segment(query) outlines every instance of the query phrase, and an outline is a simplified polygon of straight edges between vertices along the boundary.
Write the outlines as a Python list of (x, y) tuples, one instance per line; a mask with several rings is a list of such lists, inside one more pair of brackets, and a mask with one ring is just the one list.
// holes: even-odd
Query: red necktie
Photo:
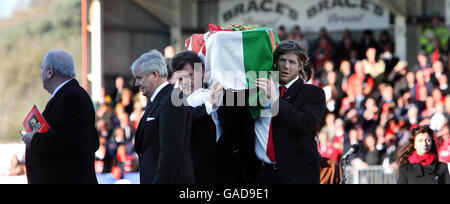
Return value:
[[(275, 160), (275, 156), (273, 140), (272, 127), (273, 116), (270, 123), (269, 133), (268, 142), (268, 143), (266, 151), (266, 154), (273, 163)], [(285, 86), (281, 86), (280, 89), (280, 97), (281, 99), (284, 95), (284, 91), (285, 92), (286, 88)]]

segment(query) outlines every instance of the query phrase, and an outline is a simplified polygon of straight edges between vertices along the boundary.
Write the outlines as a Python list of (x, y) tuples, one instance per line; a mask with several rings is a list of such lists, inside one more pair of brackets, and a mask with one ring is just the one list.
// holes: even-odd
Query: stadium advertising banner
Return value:
[(375, 0), (279, 0), (219, 0), (219, 25), (224, 26), (231, 24), (241, 24), (246, 25), (257, 24), (277, 28), (281, 25), (291, 28), (300, 25), (303, 31), (312, 31), (317, 32), (323, 27), (330, 31), (341, 31), (347, 29), (355, 30), (374, 29), (386, 29), (389, 27), (390, 11)]

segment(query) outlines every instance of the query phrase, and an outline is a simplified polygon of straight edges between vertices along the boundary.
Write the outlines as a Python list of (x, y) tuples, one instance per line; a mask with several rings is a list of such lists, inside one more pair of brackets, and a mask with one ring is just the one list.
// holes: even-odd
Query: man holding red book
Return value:
[(45, 109), (42, 115), (50, 127), (47, 131), (40, 131), (30, 132), (23, 135), (23, 141), (27, 144), (26, 157), (27, 176), (29, 184), (50, 183), (80, 183), (97, 184), (94, 166), (95, 152), (99, 146), (99, 142), (95, 126), (95, 112), (90, 97), (82, 87), (81, 88), (75, 78), (75, 70), (73, 57), (67, 52), (60, 50), (54, 50), (47, 53), (41, 65), (41, 77), (44, 87), (52, 96)]

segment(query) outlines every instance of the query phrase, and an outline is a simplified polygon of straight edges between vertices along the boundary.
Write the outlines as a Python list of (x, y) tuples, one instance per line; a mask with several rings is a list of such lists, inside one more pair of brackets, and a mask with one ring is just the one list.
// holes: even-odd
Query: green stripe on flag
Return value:
[[(270, 73), (273, 69), (273, 52), (272, 39), (270, 34), (271, 30), (266, 27), (253, 30), (247, 31), (242, 32), (243, 44), (243, 49), (245, 72), (253, 71), (257, 75), (253, 74), (247, 75), (247, 83), (249, 89), (254, 89), (256, 85), (254, 85), (256, 78), (268, 78)], [(248, 104), (258, 104), (258, 106), (249, 106), (250, 113), (251, 113), (254, 119), (260, 116), (260, 111), (262, 107), (259, 102), (258, 97), (259, 99), (260, 91), (258, 93), (250, 95), (248, 99)], [(278, 37), (274, 31), (275, 37), (275, 46), (278, 42)], [(268, 73), (266, 76), (260, 76), (261, 71)]]

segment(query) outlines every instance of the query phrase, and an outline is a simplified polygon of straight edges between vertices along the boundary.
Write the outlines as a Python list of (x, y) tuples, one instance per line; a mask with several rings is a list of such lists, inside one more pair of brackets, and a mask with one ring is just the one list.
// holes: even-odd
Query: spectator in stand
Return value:
[(359, 55), (360, 57), (358, 50), (356, 49), (352, 49), (350, 52), (350, 58), (349, 60), (353, 68), (355, 65), (359, 60)]
[(364, 69), (364, 65), (363, 62), (359, 61), (355, 64), (355, 73), (351, 75), (349, 79), (348, 78), (347, 93), (352, 92), (352, 95), (357, 96), (361, 93), (360, 89), (362, 88), (362, 94), (366, 96), (370, 96), (372, 92), (375, 85), (373, 78), (369, 75), (365, 73)]
[(133, 112), (134, 107), (133, 98), (133, 93), (130, 89), (126, 88), (122, 91), (120, 104), (124, 107), (125, 112), (129, 115)]
[(141, 103), (137, 102), (139, 103), (134, 103), (134, 109), (130, 116), (130, 121), (134, 130), (136, 130), (141, 119), (144, 113), (144, 110), (141, 104)]
[(444, 114), (444, 104), (440, 102), (436, 104), (435, 108), (435, 112), (432, 116), (430, 120), (430, 128), (434, 131), (436, 132), (441, 131), (445, 123), (447, 123), (447, 119)]
[(358, 62), (355, 66), (355, 74), (351, 75), (348, 81), (347, 90), (347, 97), (343, 98), (341, 106), (340, 114), (342, 114), (342, 109), (348, 110), (350, 103), (352, 107), (357, 108), (360, 115), (361, 115), (363, 111), (363, 105), (365, 98), (371, 94), (374, 86), (373, 80), (369, 75), (364, 73), (364, 68), (362, 62)]
[(99, 107), (96, 112), (96, 116), (97, 120), (100, 119), (105, 119), (108, 123), (109, 121), (110, 123), (114, 116), (113, 116), (114, 114), (111, 108), (111, 106), (105, 104), (100, 106)]
[(383, 60), (386, 65), (384, 75), (385, 80), (387, 78), (389, 73), (390, 73), (400, 60), (398, 56), (397, 55), (393, 53), (392, 43), (389, 43), (383, 46), (382, 52), (380, 55), (380, 59)]
[(120, 144), (124, 144), (127, 143), (125, 136), (125, 132), (122, 128), (118, 127), (114, 129), (113, 136), (108, 142), (107, 145), (108, 153), (112, 156), (113, 156), (117, 153), (117, 149)]
[(448, 122), (444, 124), (443, 127), (440, 131), (435, 134), (436, 135), (435, 139), (437, 143), (437, 146), (439, 154), (439, 161), (442, 162), (446, 163), (450, 163), (450, 137), (449, 128), (449, 124)]
[(168, 72), (168, 82), (173, 85), (175, 85), (177, 81), (177, 77), (175, 75), (174, 77), (174, 72), (172, 66), (171, 67), (172, 61), (173, 58), (167, 58), (166, 56), (165, 61)]
[(137, 172), (139, 168), (138, 165), (137, 159), (135, 155), (127, 153), (127, 148), (125, 144), (120, 144), (117, 149), (117, 152), (113, 162), (113, 168), (118, 166), (121, 170), (122, 174), (127, 173), (133, 172)]
[(404, 92), (401, 97), (397, 100), (397, 106), (396, 110), (394, 110), (396, 119), (397, 118), (400, 118), (404, 120), (407, 120), (407, 112), (410, 108), (410, 107), (414, 105), (414, 100), (409, 92)]
[(421, 118), (431, 118), (435, 112), (435, 104), (433, 98), (430, 96), (426, 98), (425, 103), (425, 107), (423, 111), (421, 111)]
[(111, 96), (107, 95), (105, 90), (104, 87), (101, 87), (100, 92), (100, 99), (98, 101), (94, 102), (94, 106), (95, 110), (98, 110), (99, 107), (103, 105), (110, 105), (111, 103)]
[(307, 50), (309, 50), (309, 46), (308, 42), (304, 39), (303, 40), (300, 26), (295, 26), (292, 33), (290, 34), (289, 39), (294, 41), (301, 46)]
[(443, 76), (448, 74), (444, 72), (444, 67), (442, 62), (441, 61), (437, 61), (433, 63), (431, 75), (430, 77), (432, 82), (435, 87), (438, 87), (439, 85), (439, 79)]
[(319, 43), (315, 49), (315, 51), (313, 57), (315, 63), (314, 63), (316, 71), (316, 76), (321, 76), (322, 73), (324, 68), (324, 65), (327, 60), (331, 60), (333, 56), (333, 44), (326, 37), (322, 37), (319, 39)]
[(347, 86), (348, 80), (352, 73), (352, 68), (351, 63), (347, 60), (343, 60), (340, 64), (340, 72), (338, 72), (338, 84), (340, 85), (341, 89), (344, 93), (347, 92)]
[(403, 146), (407, 141), (411, 134), (410, 129), (410, 128), (409, 124), (404, 121), (404, 120), (400, 118), (401, 119), (397, 119), (401, 122), (400, 124), (400, 128), (397, 133), (398, 146)]
[(448, 55), (447, 55), (445, 50), (441, 46), (438, 39), (433, 39), (434, 48), (433, 52), (432, 52), (430, 57), (431, 63), (433, 63), (437, 61), (444, 61), (446, 62), (448, 58)]
[(109, 139), (111, 135), (111, 129), (108, 124), (107, 119), (103, 118), (99, 118), (96, 124), (96, 128), (98, 133), (99, 138), (102, 138)]
[(445, 98), (439, 88), (434, 88), (432, 93), (431, 96), (433, 100), (434, 104), (442, 103), (445, 104)]
[(363, 37), (359, 45), (359, 55), (360, 57), (365, 56), (366, 52), (369, 48), (376, 48), (376, 49), (379, 53), (379, 46), (373, 36), (373, 32), (370, 30), (365, 30), (363, 34)]
[(366, 52), (366, 59), (363, 60), (364, 68), (365, 73), (370, 75), (375, 81), (375, 84), (380, 84), (384, 79), (384, 74), (386, 66), (386, 65), (383, 60), (379, 60), (377, 56), (377, 49), (374, 47), (369, 47)]
[(113, 91), (113, 95), (112, 93), (111, 98), (113, 99), (112, 103), (114, 108), (116, 105), (116, 104), (120, 103), (121, 99), (121, 96), (123, 91), (126, 87), (126, 85), (124, 77), (120, 76), (115, 79), (115, 89)]
[(376, 101), (372, 98), (367, 98), (365, 102), (365, 108), (363, 114), (361, 118), (362, 126), (363, 129), (365, 134), (370, 134), (374, 133), (376, 128), (379, 123), (379, 117), (380, 113), (379, 109), (376, 104)]
[(364, 145), (365, 149), (364, 148), (365, 154), (364, 162), (366, 162), (368, 166), (375, 165), (380, 165), (381, 163), (381, 153), (380, 149), (377, 149), (377, 141), (374, 135), (373, 134), (369, 134), (364, 141)]
[(338, 149), (335, 149), (333, 144), (325, 132), (320, 132), (318, 135), (318, 140), (319, 142), (318, 149), (321, 156), (321, 157), (331, 159), (335, 161), (339, 161), (339, 157), (340, 153)]
[[(445, 25), (442, 25), (441, 20), (439, 16), (435, 16), (432, 20), (430, 26), (424, 29), (422, 36), (420, 40), (420, 43), (422, 47), (426, 52), (426, 53), (430, 54), (436, 49), (436, 45), (440, 45), (438, 46), (442, 48), (447, 48), (448, 46), (448, 40), (450, 36), (448, 29)], [(437, 44), (433, 42), (436, 40)]]
[(96, 151), (95, 156), (95, 169), (96, 173), (110, 173), (111, 171), (112, 160), (112, 156), (108, 153), (107, 140), (106, 138), (102, 137), (100, 139), (100, 145), (98, 150)]
[(328, 84), (323, 88), (325, 92), (326, 96), (327, 103), (326, 104), (329, 112), (338, 113), (339, 108), (340, 106), (339, 102), (342, 100), (343, 94), (342, 89), (341, 91), (340, 86), (337, 85), (336, 79), (337, 80), (336, 72), (332, 71), (330, 73), (329, 71), (327, 78)]
[(325, 123), (323, 127), (322, 127), (320, 132), (322, 132), (326, 134), (329, 140), (332, 140), (335, 135), (335, 120), (336, 118), (334, 114), (332, 113), (327, 113), (325, 117)]
[(342, 41), (339, 44), (336, 50), (336, 62), (340, 62), (343, 60), (349, 60), (351, 51), (352, 50), (357, 48), (357, 44), (356, 43), (352, 38), (349, 30), (347, 30), (343, 32), (343, 37)]
[(323, 71), (321, 75), (317, 77), (321, 77), (320, 78), (319, 80), (323, 83), (321, 84), (327, 85), (328, 83), (327, 76), (328, 78), (328, 73), (334, 71), (334, 62), (331, 60), (326, 60), (323, 65)]
[(127, 112), (125, 112), (125, 107), (120, 103), (116, 105), (114, 109), (114, 114), (112, 118), (112, 128), (114, 128), (120, 126), (120, 121), (118, 117), (123, 114)]
[(443, 95), (448, 95), (450, 94), (450, 90), (448, 84), (448, 79), (447, 75), (444, 75), (440, 77), (438, 82), (439, 84), (438, 86)]
[[(363, 146), (362, 142), (363, 141), (358, 139), (358, 131), (355, 129), (351, 129), (349, 132), (348, 137), (345, 137), (343, 145), (344, 145), (344, 151), (342, 152), (347, 152), (353, 144), (354, 145), (359, 145), (360, 148), (358, 149), (363, 150)], [(351, 165), (356, 168), (365, 168), (367, 167), (367, 163), (364, 162), (364, 151), (358, 151), (358, 152), (350, 156), (349, 159)]]
[(407, 110), (407, 114), (405, 119), (413, 128), (417, 126), (421, 120), (419, 118), (419, 111), (417, 107), (418, 106), (413, 105)]
[(439, 162), (439, 159), (437, 145), (433, 137), (433, 132), (428, 126), (420, 126), (412, 130), (413, 134), (409, 139), (407, 144), (400, 149), (398, 158), (399, 170), (398, 184), (450, 184), (450, 175), (448, 169), (447, 164)]
[(344, 126), (346, 131), (349, 131), (351, 129), (356, 129), (356, 126), (360, 123), (360, 119), (357, 110), (355, 108), (351, 108), (345, 115), (343, 119), (344, 119)]
[(286, 27), (284, 25), (280, 25), (282, 26), (279, 26), (278, 33), (277, 32), (280, 42), (283, 41), (287, 40), (289, 36), (286, 30)]
[(417, 71), (416, 74), (416, 82), (414, 87), (412, 90), (411, 94), (414, 99), (419, 103), (419, 108), (422, 109), (425, 101), (428, 95), (431, 95), (433, 88), (433, 86), (431, 82), (426, 82), (425, 75), (423, 71)]
[(397, 106), (394, 98), (394, 94), (392, 86), (391, 86), (387, 84), (381, 84), (383, 85), (383, 89), (380, 90), (381, 94), (381, 99), (379, 103), (377, 104), (379, 107), (383, 107), (386, 103), (388, 105), (385, 105), (389, 108)]
[(413, 90), (415, 86), (416, 82), (416, 76), (414, 72), (409, 72), (406, 74), (407, 88), (408, 91), (411, 95), (413, 92)]
[(175, 55), (176, 51), (174, 46), (170, 45), (168, 46), (166, 46), (164, 50), (164, 57), (167, 58), (171, 58)]
[(346, 134), (344, 126), (344, 122), (341, 118), (337, 118), (335, 121), (335, 134), (333, 138), (332, 137), (332, 141), (334, 148), (340, 152), (340, 154), (342, 154), (344, 141), (344, 135)]
[(377, 141), (377, 145), (378, 143), (382, 144), (384, 142), (385, 130), (383, 126), (379, 125), (378, 125), (375, 131), (375, 136)]
[(426, 69), (431, 69), (432, 66), (428, 59), (428, 57), (426, 53), (422, 51), (421, 50), (417, 56), (417, 63), (414, 68), (413, 70), (415, 74), (418, 71)]
[(386, 173), (390, 173), (391, 172), (398, 167), (396, 162), (397, 150), (396, 137), (395, 133), (391, 131), (386, 131), (384, 139), (382, 145), (381, 143), (382, 149), (382, 155), (381, 157), (382, 165), (384, 168)]
[(120, 128), (124, 130), (125, 134), (125, 138), (126, 142), (131, 142), (134, 138), (135, 133), (135, 129), (132, 126), (129, 119), (129, 115), (127, 113), (123, 113), (118, 116), (120, 127)]
[(401, 61), (396, 64), (394, 68), (389, 74), (387, 78), (388, 83), (392, 86), (394, 87), (394, 97), (397, 98), (401, 97), (401, 92), (405, 90), (408, 90), (408, 82), (406, 79), (408, 64), (406, 61)]

